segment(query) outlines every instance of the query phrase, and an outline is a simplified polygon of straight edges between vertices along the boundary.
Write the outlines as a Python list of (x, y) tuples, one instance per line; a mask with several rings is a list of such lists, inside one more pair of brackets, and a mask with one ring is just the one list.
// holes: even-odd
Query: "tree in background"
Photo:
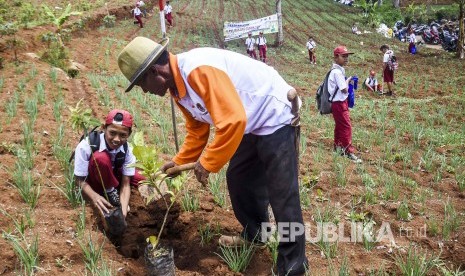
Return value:
[(455, 2), (459, 4), (459, 36), (457, 48), (457, 54), (460, 59), (464, 59), (465, 55), (465, 35), (464, 24), (465, 14), (464, 16), (465, 10), (464, 12), (465, 6), (465, 0), (455, 0), (457, 1)]

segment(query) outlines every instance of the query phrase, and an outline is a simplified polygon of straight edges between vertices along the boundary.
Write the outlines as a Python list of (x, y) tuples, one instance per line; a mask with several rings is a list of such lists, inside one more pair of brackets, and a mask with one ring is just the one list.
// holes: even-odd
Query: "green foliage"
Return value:
[[(142, 132), (138, 132), (134, 134), (134, 138), (132, 142), (133, 148), (133, 153), (137, 160), (137, 163), (133, 165), (140, 170), (141, 174), (147, 178), (139, 183), (139, 185), (147, 185), (151, 193), (146, 200), (146, 204), (157, 198), (161, 198), (165, 204), (166, 210), (163, 222), (159, 232), (157, 236), (151, 236), (146, 239), (152, 246), (152, 253), (155, 254), (170, 210), (177, 198), (180, 194), (185, 182), (187, 181), (187, 176), (184, 172), (179, 176), (175, 178), (171, 178), (165, 173), (161, 171), (161, 162), (158, 158), (158, 153), (157, 148), (145, 145)], [(165, 194), (169, 195), (169, 202), (165, 199)]]
[(239, 246), (226, 246), (220, 245), (221, 254), (216, 253), (229, 267), (233, 272), (244, 272), (250, 262), (255, 251), (253, 243), (248, 243), (246, 242)]
[(4, 231), (1, 236), (12, 246), (14, 251), (20, 262), (20, 265), (24, 275), (33, 275), (38, 267), (39, 264), (38, 235), (35, 236), (32, 242), (28, 242), (24, 235), (17, 236), (13, 234)]
[(63, 47), (59, 47), (58, 44), (51, 43), (48, 49), (42, 54), (41, 59), (42, 60), (46, 62), (55, 67), (62, 68), (62, 69), (66, 68), (67, 65), (69, 53), (67, 49)]
[(50, 23), (52, 23), (57, 29), (57, 33), (60, 33), (62, 27), (66, 21), (68, 21), (71, 16), (80, 15), (81, 15), (81, 12), (71, 11), (71, 4), (68, 4), (67, 6), (61, 15), (57, 16), (48, 6), (44, 4), (43, 7), (46, 16)]
[(29, 24), (32, 20), (34, 17), (36, 10), (32, 4), (27, 2), (24, 2), (21, 6), (19, 13), (19, 22), (25, 27), (23, 28), (28, 28)]
[(89, 108), (80, 107), (83, 100), (82, 98), (76, 105), (75, 107), (68, 107), (71, 114), (70, 113), (70, 118), (71, 126), (73, 130), (82, 130), (86, 131), (89, 127), (100, 125), (100, 124), (99, 120), (92, 116), (92, 110)]
[(428, 257), (426, 253), (419, 251), (416, 247), (410, 246), (407, 251), (407, 255), (404, 257), (399, 253), (394, 256), (395, 263), (399, 268), (402, 274), (408, 276), (420, 276), (427, 275), (432, 269), (441, 264), (441, 261), (438, 256), (434, 256)]
[(220, 234), (220, 228), (218, 223), (217, 222), (215, 226), (213, 226), (210, 224), (199, 224), (198, 229), (199, 234), (201, 239), (200, 243), (202, 247), (203, 246), (209, 244), (213, 238), (213, 237), (221, 235)]
[(107, 28), (111, 28), (115, 26), (116, 18), (116, 16), (114, 15), (107, 14), (109, 15), (106, 15), (103, 19), (104, 26)]

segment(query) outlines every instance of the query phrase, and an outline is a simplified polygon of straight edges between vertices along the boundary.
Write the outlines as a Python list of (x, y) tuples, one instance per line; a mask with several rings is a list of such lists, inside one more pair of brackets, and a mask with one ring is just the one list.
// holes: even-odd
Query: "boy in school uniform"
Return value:
[[(127, 141), (132, 132), (133, 120), (132, 116), (128, 111), (115, 109), (106, 116), (105, 122), (102, 126), (103, 132), (99, 134), (99, 142), (98, 149), (93, 152), (91, 148), (89, 138), (83, 139), (77, 146), (75, 150), (75, 155), (74, 172), (76, 185), (80, 187), (82, 193), (100, 213), (103, 216), (109, 213), (111, 208), (116, 207), (121, 207), (122, 214), (126, 219), (130, 195), (130, 185), (137, 186), (139, 181), (145, 178), (138, 173), (134, 167), (128, 167), (136, 162), (136, 159), (132, 152), (132, 148), (127, 145)], [(117, 168), (116, 162), (119, 162), (121, 168)]]
[(316, 64), (316, 54), (315, 56), (316, 45), (315, 40), (314, 42), (313, 37), (309, 37), (309, 39), (306, 44), (306, 48), (307, 46), (309, 56), (310, 64)]
[(267, 43), (266, 39), (263, 35), (263, 32), (261, 31), (259, 32), (259, 36), (257, 39), (257, 43), (259, 51), (260, 60), (265, 63), (266, 63), (266, 61), (267, 55), (266, 57), (267, 49)]
[(367, 90), (371, 91), (372, 92), (377, 92), (380, 96), (382, 93), (381, 83), (380, 85), (376, 77), (376, 72), (373, 70), (371, 70), (369, 75), (367, 79), (365, 80), (364, 84)]
[(255, 50), (255, 40), (252, 36), (252, 33), (248, 33), (248, 37), (245, 42), (247, 54), (251, 57), (255, 59), (257, 59), (257, 56)]
[(343, 66), (347, 64), (349, 56), (354, 53), (348, 51), (345, 46), (338, 46), (333, 50), (334, 57), (334, 61), (328, 80), (328, 90), (333, 100), (331, 105), (333, 118), (335, 122), (334, 137), (334, 149), (351, 160), (356, 163), (360, 163), (363, 161), (354, 154), (355, 149), (352, 145), (352, 128), (349, 111), (347, 97), (348, 99), (348, 87), (349, 83), (352, 79), (352, 77), (346, 79), (345, 74), (345, 70)]
[(394, 53), (387, 44), (385, 44), (380, 47), (380, 50), (383, 54), (383, 81), (387, 84), (388, 90), (388, 92), (383, 93), (383, 95), (390, 96), (395, 96), (395, 94), (393, 90), (394, 78), (394, 70), (389, 66), (389, 62), (391, 58), (391, 56), (395, 54)]

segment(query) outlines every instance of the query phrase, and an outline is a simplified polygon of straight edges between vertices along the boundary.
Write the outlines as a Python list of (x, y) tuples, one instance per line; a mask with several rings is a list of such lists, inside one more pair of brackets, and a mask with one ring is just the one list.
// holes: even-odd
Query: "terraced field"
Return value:
[[(407, 54), (407, 45), (381, 36), (371, 29), (359, 27), (370, 32), (359, 36), (353, 35), (350, 28), (354, 22), (361, 22), (359, 10), (327, 0), (283, 1), (284, 46), (269, 48), (269, 64), (277, 69), (289, 83), (296, 87), (303, 100), (300, 166), (301, 198), (305, 222), (309, 224), (309, 236), (314, 238), (317, 222), (329, 222), (347, 227), (342, 231), (349, 237), (351, 221), (366, 225), (375, 221), (374, 230), (388, 224), (395, 242), (308, 242), (306, 249), (310, 265), (309, 275), (402, 275), (404, 264), (432, 264), (423, 275), (463, 275), (459, 268), (465, 264), (464, 210), (465, 184), (464, 63), (446, 52), (423, 48), (414, 56)], [(53, 26), (43, 25), (17, 31), (17, 37), (26, 42), (19, 52), (20, 62), (14, 64), (12, 51), (0, 46), (5, 68), (0, 69), (0, 179), (0, 229), (3, 234), (0, 240), (0, 275), (25, 274), (25, 262), (14, 253), (14, 239), (32, 256), (37, 257), (34, 273), (41, 275), (143, 275), (145, 271), (143, 257), (146, 237), (158, 233), (164, 213), (160, 202), (146, 206), (136, 189), (132, 190), (127, 233), (120, 240), (109, 240), (102, 232), (101, 226), (91, 207), (70, 199), (72, 171), (67, 158), (82, 134), (71, 129), (69, 108), (82, 99), (100, 121), (113, 107), (124, 108), (134, 115), (137, 131), (143, 131), (147, 142), (158, 147), (161, 159), (168, 160), (175, 152), (169, 100), (144, 94), (138, 89), (128, 94), (124, 93), (127, 82), (117, 68), (116, 57), (124, 45), (137, 35), (159, 40), (161, 36), (157, 12), (144, 19), (145, 26), (142, 30), (133, 24), (128, 5), (119, 1), (109, 4), (109, 12), (117, 15), (116, 27), (106, 29), (99, 20), (106, 14), (103, 1), (95, 1), (94, 8), (82, 14), (94, 20), (72, 34), (66, 45), (73, 60), (83, 65), (80, 74), (74, 78), (38, 59), (28, 57), (26, 53), (40, 54), (48, 47), (39, 38), (46, 30), (54, 30)], [(228, 197), (223, 171), (211, 176), (209, 188), (202, 188), (191, 175), (181, 199), (170, 214), (164, 240), (174, 247), (177, 275), (236, 275), (219, 256), (218, 234), (236, 234), (242, 229), (233, 214)], [(357, 54), (350, 57), (346, 72), (363, 80), (371, 69), (381, 72), (382, 56), (378, 46), (386, 43), (391, 45), (401, 62), (395, 80), (397, 97), (391, 98), (371, 94), (361, 89), (357, 90), (356, 107), (350, 111), (353, 124), (353, 142), (364, 162), (359, 166), (332, 154), (333, 121), (331, 117), (318, 115), (314, 103), (314, 93), (332, 64), (332, 49), (342, 43)], [(222, 42), (223, 21), (249, 20), (273, 14), (275, 5), (265, 0), (174, 0), (174, 27), (167, 29), (171, 42), (169, 50), (176, 53), (203, 46), (219, 47), (246, 54), (243, 41)], [(272, 275), (272, 260), (270, 250), (258, 248), (243, 275)], [(317, 44), (317, 66), (309, 65), (305, 44), (309, 35), (313, 35)], [(184, 135), (182, 115), (177, 111), (177, 124), (181, 143)], [(187, 210), (186, 205), (197, 200), (196, 208)], [(272, 45), (274, 35), (266, 37)], [(93, 252), (94, 259), (89, 258), (86, 252)], [(407, 261), (407, 251), (413, 260)]]

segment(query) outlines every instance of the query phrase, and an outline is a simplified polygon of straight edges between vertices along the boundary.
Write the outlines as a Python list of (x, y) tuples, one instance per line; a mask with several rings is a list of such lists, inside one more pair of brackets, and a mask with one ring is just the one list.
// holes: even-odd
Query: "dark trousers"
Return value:
[[(236, 217), (244, 228), (244, 235), (248, 240), (252, 240), (256, 237), (260, 237), (261, 229), (261, 223), (269, 221), (268, 210), (268, 204), (270, 204), (277, 223), (284, 223), (295, 222), (303, 224), (299, 195), (297, 161), (295, 144), (296, 128), (291, 126), (284, 126), (271, 135), (259, 136), (251, 134), (245, 134), (238, 148), (231, 160), (227, 172), (227, 182), (233, 209)], [(280, 242), (278, 249), (278, 275), (293, 275), (303, 273), (307, 264), (305, 253), (305, 233), (296, 237), (295, 242)]]

